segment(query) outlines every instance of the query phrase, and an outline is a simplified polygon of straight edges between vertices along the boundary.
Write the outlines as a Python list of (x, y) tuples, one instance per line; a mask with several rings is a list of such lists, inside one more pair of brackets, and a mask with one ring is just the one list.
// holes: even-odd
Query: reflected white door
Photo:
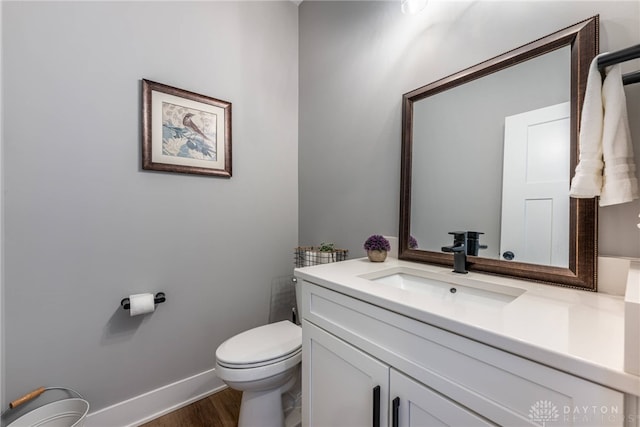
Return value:
[(570, 107), (568, 102), (511, 116), (505, 118), (501, 236), (501, 254), (503, 258), (515, 261), (556, 266), (568, 267), (569, 247), (569, 195)]

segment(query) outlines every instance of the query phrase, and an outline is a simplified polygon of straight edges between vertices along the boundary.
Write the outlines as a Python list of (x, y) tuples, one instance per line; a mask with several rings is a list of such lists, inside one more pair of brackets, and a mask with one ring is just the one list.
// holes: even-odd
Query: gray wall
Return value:
[[(398, 235), (401, 116), (401, 98), (402, 94), (599, 13), (601, 51), (617, 50), (640, 42), (640, 1), (562, 2), (430, 2), (423, 12), (415, 16), (403, 15), (397, 2), (305, 2), (300, 5), (300, 63), (299, 218), (300, 242), (304, 244), (331, 241), (350, 250), (350, 257), (364, 256), (362, 245), (369, 234)], [(600, 209), (600, 254), (640, 257), (640, 238), (637, 227), (640, 201)], [(626, 88), (637, 162), (640, 166), (640, 121), (632, 119), (640, 116), (640, 84)], [(623, 64), (623, 72), (640, 69), (640, 59)]]
[[(293, 2), (2, 2), (5, 178), (5, 269), (6, 399), (10, 399), (40, 385), (62, 385), (81, 390), (95, 410), (214, 367), (214, 350), (225, 338), (268, 321), (271, 279), (293, 273), (292, 251), (297, 243), (297, 193), (298, 12)], [(233, 102), (233, 177), (229, 179), (140, 171), (141, 77)], [(151, 316), (130, 318), (119, 306), (120, 300), (131, 293), (165, 291), (168, 299)]]

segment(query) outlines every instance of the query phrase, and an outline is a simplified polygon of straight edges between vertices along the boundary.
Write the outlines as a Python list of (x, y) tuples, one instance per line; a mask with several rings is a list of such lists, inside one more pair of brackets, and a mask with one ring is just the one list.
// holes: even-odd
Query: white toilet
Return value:
[(221, 344), (216, 351), (216, 375), (232, 388), (243, 392), (241, 403), (238, 427), (281, 427), (285, 425), (282, 396), (298, 383), (302, 352), (302, 336), (300, 326), (286, 320), (250, 329), (232, 337)]

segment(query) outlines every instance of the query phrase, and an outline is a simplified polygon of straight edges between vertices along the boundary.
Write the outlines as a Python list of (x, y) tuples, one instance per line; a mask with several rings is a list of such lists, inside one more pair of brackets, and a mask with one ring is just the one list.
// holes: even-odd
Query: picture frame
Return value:
[(232, 160), (231, 103), (207, 96), (144, 79), (142, 83), (142, 169), (147, 170), (214, 176), (230, 178), (232, 174)]

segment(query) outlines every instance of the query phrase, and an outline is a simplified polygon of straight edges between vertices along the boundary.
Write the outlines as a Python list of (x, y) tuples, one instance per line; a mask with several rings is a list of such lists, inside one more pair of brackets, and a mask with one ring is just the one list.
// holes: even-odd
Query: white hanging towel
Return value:
[(608, 71), (603, 84), (602, 95), (604, 107), (604, 122), (602, 138), (603, 159), (604, 163), (603, 184), (600, 196), (600, 206), (605, 206), (629, 202), (638, 198), (638, 185), (631, 134), (629, 126), (625, 94), (622, 82), (621, 67), (615, 64)]
[(628, 202), (638, 198), (638, 184), (636, 176), (633, 149), (627, 114), (625, 93), (619, 64), (609, 67), (603, 84), (597, 64), (598, 60), (604, 53), (595, 57), (590, 66), (582, 112), (580, 132), (580, 153), (579, 160), (571, 186), (569, 196), (576, 198), (592, 198), (600, 195), (600, 206), (605, 206)]
[(581, 116), (579, 140), (580, 151), (578, 164), (575, 170), (575, 175), (572, 179), (569, 196), (576, 198), (592, 198), (600, 195), (602, 187), (602, 173), (603, 169), (602, 152), (602, 139), (604, 116), (602, 98), (602, 80), (597, 63), (599, 56), (595, 56), (590, 66)]

